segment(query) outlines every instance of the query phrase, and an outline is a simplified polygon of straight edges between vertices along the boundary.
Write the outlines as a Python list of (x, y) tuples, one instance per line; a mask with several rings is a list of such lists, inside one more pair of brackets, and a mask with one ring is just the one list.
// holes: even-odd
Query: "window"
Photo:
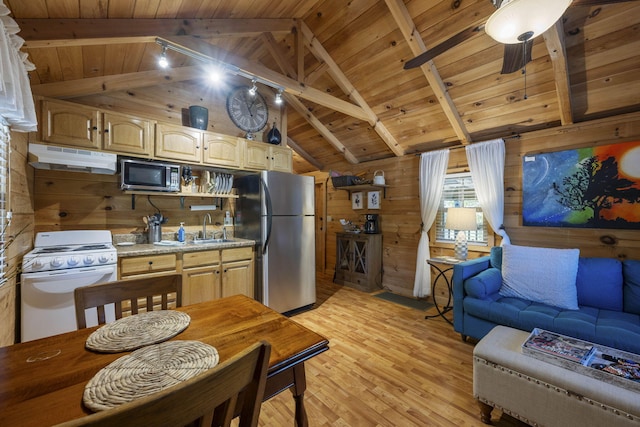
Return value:
[(445, 178), (443, 193), (435, 222), (436, 228), (436, 241), (447, 243), (454, 243), (455, 240), (456, 230), (445, 229), (447, 209), (451, 207), (472, 207), (477, 209), (477, 221), (478, 227), (477, 231), (465, 231), (467, 236), (467, 240), (470, 245), (481, 245), (486, 246), (488, 243), (488, 235), (487, 224), (476, 196), (472, 178), (470, 173), (461, 173), (459, 174), (448, 174)]

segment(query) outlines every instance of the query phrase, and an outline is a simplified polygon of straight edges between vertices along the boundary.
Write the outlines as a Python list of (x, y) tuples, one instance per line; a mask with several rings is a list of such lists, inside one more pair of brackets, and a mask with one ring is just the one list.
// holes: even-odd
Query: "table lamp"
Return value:
[(445, 228), (458, 231), (455, 241), (454, 248), (455, 258), (463, 261), (467, 259), (468, 250), (467, 249), (467, 241), (465, 231), (477, 230), (476, 208), (448, 208), (447, 213)]

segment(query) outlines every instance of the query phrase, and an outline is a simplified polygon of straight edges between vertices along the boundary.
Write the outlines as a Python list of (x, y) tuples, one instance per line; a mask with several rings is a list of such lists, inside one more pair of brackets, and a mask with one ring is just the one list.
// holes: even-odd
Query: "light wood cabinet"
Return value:
[(121, 279), (145, 277), (151, 277), (169, 272), (178, 272), (177, 259), (177, 255), (174, 253), (170, 254), (161, 254), (120, 258), (119, 261), (119, 275)]
[(246, 247), (188, 253), (183, 254), (183, 305), (192, 304), (238, 294), (242, 294), (253, 297), (254, 293), (254, 268), (253, 251), (251, 247)]
[(382, 234), (377, 234), (336, 233), (336, 252), (335, 283), (346, 285), (366, 292), (370, 292), (381, 289), (382, 279)]
[(286, 172), (292, 172), (292, 153), (290, 148), (272, 145), (260, 142), (246, 140), (245, 145), (244, 168), (252, 170), (272, 170)]
[(187, 127), (161, 123), (157, 123), (155, 135), (155, 157), (173, 160), (180, 160), (192, 163), (202, 163), (202, 154), (203, 132), (199, 130)]
[(126, 115), (104, 112), (102, 116), (103, 127), (102, 134), (102, 147), (104, 150), (118, 153), (137, 154), (147, 156), (151, 155), (153, 146), (152, 129), (151, 121)]
[(94, 108), (72, 103), (44, 100), (41, 105), (41, 136), (42, 141), (51, 143), (84, 148), (97, 149), (101, 149), (100, 136), (98, 131), (101, 127), (101, 116), (98, 110)]
[(151, 133), (152, 129), (151, 121), (123, 114), (102, 111), (93, 107), (61, 101), (42, 100), (42, 116), (41, 137), (42, 141), (51, 143), (90, 149), (100, 149), (111, 152), (149, 156), (152, 152), (153, 139)]
[(210, 132), (204, 132), (204, 142), (203, 163), (236, 168), (240, 168), (242, 161), (242, 151), (243, 147), (242, 140), (236, 137)]
[(272, 145), (270, 148), (270, 170), (286, 172), (292, 172), (292, 152), (290, 148), (286, 147), (274, 146)]

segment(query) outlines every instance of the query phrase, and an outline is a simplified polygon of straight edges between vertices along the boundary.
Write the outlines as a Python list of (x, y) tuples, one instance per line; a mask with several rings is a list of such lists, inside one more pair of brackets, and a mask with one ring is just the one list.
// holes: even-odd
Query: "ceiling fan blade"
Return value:
[(470, 38), (475, 34), (483, 30), (485, 25), (481, 25), (468, 28), (462, 31), (434, 47), (426, 51), (405, 63), (403, 69), (410, 69), (418, 67), (455, 46)]
[[(517, 71), (523, 68), (525, 64), (526, 64), (532, 60), (532, 52), (533, 40), (529, 40), (523, 43), (513, 44), (504, 44), (504, 50), (503, 65), (501, 74), (509, 74)], [(523, 49), (525, 50), (523, 59)]]

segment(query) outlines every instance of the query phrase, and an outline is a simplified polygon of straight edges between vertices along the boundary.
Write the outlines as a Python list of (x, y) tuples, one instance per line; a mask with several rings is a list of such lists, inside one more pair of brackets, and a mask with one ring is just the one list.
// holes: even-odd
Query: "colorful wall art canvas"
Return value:
[(529, 226), (636, 229), (640, 229), (640, 142), (629, 142), (602, 146), (523, 156), (523, 225)]

